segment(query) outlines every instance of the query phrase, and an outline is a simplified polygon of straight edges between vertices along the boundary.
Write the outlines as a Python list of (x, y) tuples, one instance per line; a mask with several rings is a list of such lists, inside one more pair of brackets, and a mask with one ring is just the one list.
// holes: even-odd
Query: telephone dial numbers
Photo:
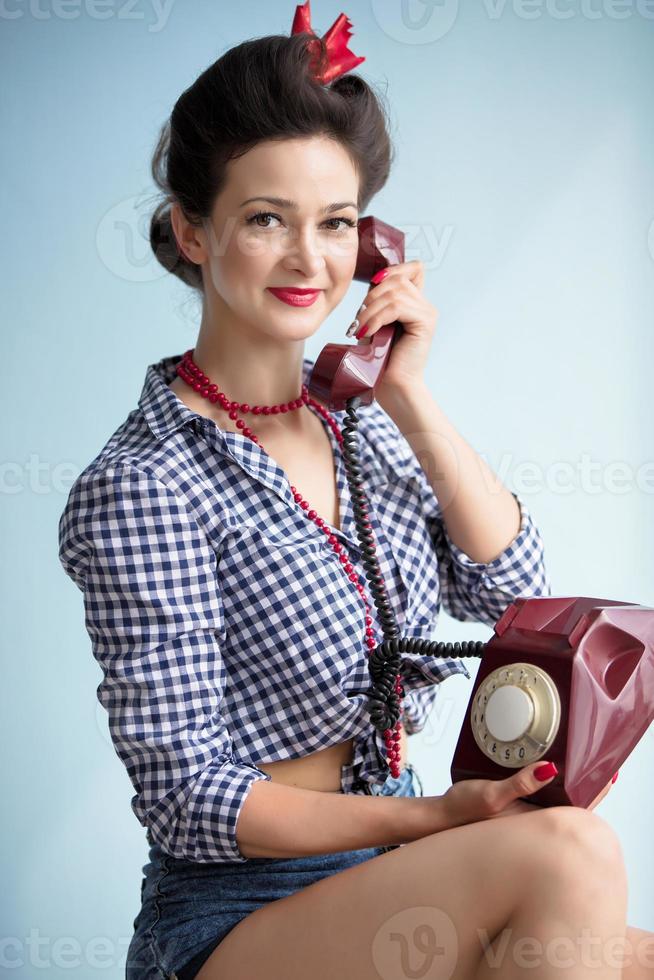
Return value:
[(482, 752), (499, 765), (511, 768), (519, 768), (536, 761), (545, 755), (556, 737), (561, 719), (561, 705), (557, 689), (551, 677), (542, 669), (531, 664), (518, 662), (497, 668), (488, 675), (477, 690), (471, 709), (470, 719), (475, 741)]

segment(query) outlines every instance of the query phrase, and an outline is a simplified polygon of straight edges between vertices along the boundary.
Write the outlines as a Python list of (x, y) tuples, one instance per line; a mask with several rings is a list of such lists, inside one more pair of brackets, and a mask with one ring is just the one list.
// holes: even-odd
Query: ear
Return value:
[(175, 201), (171, 204), (170, 217), (172, 227), (179, 251), (191, 262), (201, 264), (204, 258), (204, 248), (198, 236), (199, 229), (187, 219), (179, 203)]

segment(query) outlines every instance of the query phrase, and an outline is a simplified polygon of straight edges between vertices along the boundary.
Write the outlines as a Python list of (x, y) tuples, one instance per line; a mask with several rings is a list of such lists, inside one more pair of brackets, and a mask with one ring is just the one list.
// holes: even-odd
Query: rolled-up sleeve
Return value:
[(148, 827), (153, 840), (172, 856), (198, 862), (246, 862), (237, 845), (236, 828), (240, 810), (253, 783), (271, 776), (234, 758), (232, 740), (221, 711), (227, 677), (221, 649), (224, 619), (216, 553), (183, 500), (163, 483), (125, 461), (83, 472), (74, 483), (59, 523), (59, 558), (66, 572), (83, 592), (86, 625), (94, 655), (104, 675), (96, 694), (107, 712), (112, 741), (136, 792), (130, 803), (140, 823)]
[(477, 621), (493, 626), (513, 600), (520, 597), (550, 596), (551, 589), (545, 562), (543, 541), (528, 509), (518, 494), (513, 493), (520, 511), (520, 524), (518, 534), (495, 559), (486, 563), (475, 562), (450, 539), (447, 528), (435, 499), (428, 520), (431, 534), (438, 557), (442, 605), (452, 617), (465, 622)]

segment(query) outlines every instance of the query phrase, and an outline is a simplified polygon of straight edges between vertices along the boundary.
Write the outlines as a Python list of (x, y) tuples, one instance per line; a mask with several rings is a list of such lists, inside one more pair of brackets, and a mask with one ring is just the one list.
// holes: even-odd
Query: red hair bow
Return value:
[[(352, 31), (350, 20), (345, 14), (341, 13), (323, 37), (328, 53), (328, 66), (321, 74), (314, 72), (314, 78), (323, 85), (352, 70), (366, 59), (356, 56), (349, 50), (348, 45)], [(315, 35), (310, 23), (310, 0), (296, 6), (291, 35), (298, 33), (307, 32)], [(309, 41), (307, 47), (311, 50), (315, 49), (316, 45), (314, 41)]]

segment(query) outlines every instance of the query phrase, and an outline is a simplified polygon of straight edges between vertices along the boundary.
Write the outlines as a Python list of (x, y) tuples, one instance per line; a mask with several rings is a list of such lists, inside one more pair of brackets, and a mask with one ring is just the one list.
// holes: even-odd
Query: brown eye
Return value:
[[(266, 230), (272, 228), (269, 223), (263, 224), (259, 223), (261, 219), (267, 219), (272, 218), (281, 222), (281, 216), (270, 212), (258, 212), (245, 220), (247, 224)], [(339, 233), (343, 232), (348, 228), (353, 228), (357, 226), (357, 222), (345, 217), (339, 217), (326, 220), (323, 224), (328, 225), (333, 224), (328, 230)], [(338, 227), (333, 227), (335, 223)]]
[(258, 223), (258, 219), (263, 218), (274, 218), (278, 220), (281, 220), (279, 216), (269, 212), (259, 212), (247, 219), (247, 224), (252, 225), (264, 229), (271, 227), (268, 224), (264, 225)]
[[(330, 222), (339, 222), (343, 223), (347, 227), (352, 228), (356, 226), (357, 222), (345, 217), (340, 217), (338, 218), (328, 219), (327, 224)], [(338, 231), (345, 231), (345, 228), (335, 228), (331, 230)]]

